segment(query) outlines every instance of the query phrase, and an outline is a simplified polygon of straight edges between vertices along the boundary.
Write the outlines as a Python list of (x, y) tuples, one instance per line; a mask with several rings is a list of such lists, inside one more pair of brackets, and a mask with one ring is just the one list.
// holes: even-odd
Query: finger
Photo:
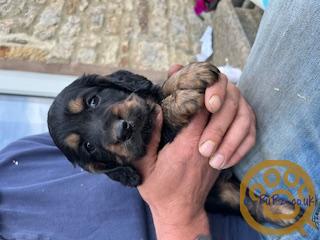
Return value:
[(203, 157), (211, 157), (212, 155), (220, 144), (224, 136), (236, 115), (238, 108), (240, 93), (238, 89), (234, 86), (232, 84), (228, 84), (226, 97), (225, 101), (220, 110), (220, 111), (212, 115), (210, 120), (202, 135), (200, 140), (199, 151)]
[(224, 101), (226, 93), (228, 80), (225, 74), (220, 73), (218, 82), (206, 89), (205, 96), (205, 103), (207, 110), (213, 113), (217, 112), (221, 107)]
[(168, 77), (169, 77), (174, 74), (174, 73), (178, 71), (182, 68), (183, 68), (183, 66), (179, 64), (176, 64), (172, 65), (169, 69), (168, 73)]
[(228, 168), (233, 166), (237, 164), (250, 150), (255, 144), (256, 140), (256, 128), (254, 124), (252, 124), (250, 128), (250, 131), (248, 135), (241, 145), (239, 147), (234, 153), (228, 162), (223, 168)]
[(216, 152), (210, 160), (209, 163), (213, 168), (218, 169), (223, 169), (240, 145), (248, 135), (252, 122), (251, 111), (244, 99), (241, 97), (239, 101), (239, 106), (237, 114), (229, 129), (227, 131), (219, 147)]
[(135, 165), (139, 171), (142, 175), (144, 177), (148, 176), (151, 173), (156, 161), (157, 156), (158, 148), (161, 138), (161, 132), (163, 121), (163, 116), (161, 107), (158, 104), (156, 107), (156, 114), (154, 128), (150, 142), (147, 147), (147, 151), (143, 158), (135, 162)]

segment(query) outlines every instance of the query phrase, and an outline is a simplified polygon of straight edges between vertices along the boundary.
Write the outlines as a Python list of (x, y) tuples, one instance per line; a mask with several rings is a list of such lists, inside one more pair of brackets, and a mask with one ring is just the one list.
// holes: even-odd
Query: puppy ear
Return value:
[(121, 183), (126, 186), (132, 187), (136, 187), (141, 184), (141, 178), (137, 171), (137, 170), (130, 166), (122, 166), (124, 167), (119, 167), (105, 172), (110, 178)]
[(130, 92), (130, 93), (134, 92), (136, 93), (143, 92), (147, 92), (151, 90), (152, 90), (153, 86), (154, 86), (152, 82), (146, 78), (140, 75), (135, 74), (128, 71), (122, 70), (121, 70), (106, 76), (90, 75), (85, 75), (81, 78), (83, 78), (87, 80), (87, 84), (92, 85), (94, 85), (104, 87), (109, 87), (118, 89)]

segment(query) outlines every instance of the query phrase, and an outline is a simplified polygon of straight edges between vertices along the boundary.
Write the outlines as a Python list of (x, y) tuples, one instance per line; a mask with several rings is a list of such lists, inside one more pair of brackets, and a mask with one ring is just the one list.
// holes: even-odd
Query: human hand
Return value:
[[(212, 86), (206, 89), (205, 96), (205, 103), (207, 110), (213, 113), (208, 124), (201, 137), (199, 147), (199, 151), (203, 156), (211, 158), (209, 162), (212, 167), (218, 169), (223, 169), (231, 167), (238, 163), (255, 144), (256, 132), (256, 120), (255, 115), (251, 107), (240, 93), (239, 89), (234, 84), (230, 83), (225, 75), (221, 73), (219, 77), (219, 81)], [(173, 65), (169, 71), (169, 76), (183, 67), (180, 65)]]
[(219, 169), (223, 169), (231, 167), (238, 163), (245, 155), (254, 146), (256, 137), (256, 119), (253, 110), (241, 94), (238, 88), (234, 84), (230, 83), (224, 74), (220, 74), (219, 82), (207, 89), (205, 93), (205, 104), (208, 111), (212, 112), (211, 118), (207, 126), (202, 135), (199, 146), (199, 150), (202, 155), (210, 158), (209, 164), (214, 168)]
[(206, 125), (209, 115), (207, 111), (203, 109), (196, 115), (189, 125), (178, 134), (172, 143), (168, 144), (157, 154), (157, 149), (160, 139), (161, 133), (162, 115), (161, 108), (159, 107), (153, 136), (148, 148), (147, 154), (143, 158), (136, 162), (136, 166), (143, 177), (143, 184), (137, 187), (142, 197), (148, 204), (152, 213), (158, 239), (194, 239), (201, 234), (204, 235), (209, 235), (208, 219), (204, 210), (204, 203), (210, 190), (218, 175), (218, 171), (209, 167), (208, 162), (208, 158), (201, 156), (198, 150), (198, 145), (202, 132)]
[[(160, 141), (162, 118), (161, 107), (157, 118), (156, 128), (146, 155), (137, 165), (143, 177), (143, 184), (137, 188), (141, 195), (149, 205), (153, 215), (158, 237), (159, 233), (176, 234), (178, 240), (183, 236), (190, 236), (195, 233), (208, 234), (208, 224), (206, 215), (203, 209), (204, 202), (210, 189), (218, 175), (218, 171), (213, 171), (208, 168), (207, 160), (216, 151), (225, 154), (225, 162), (219, 169), (236, 163), (253, 145), (255, 137), (255, 117), (250, 107), (241, 95), (236, 87), (229, 83), (225, 75), (221, 74), (219, 82), (207, 89), (205, 95), (205, 102), (206, 108), (213, 113), (208, 124), (208, 113), (202, 110), (184, 130), (176, 137), (174, 141), (163, 148), (157, 158), (157, 147)], [(178, 70), (183, 66), (175, 65), (169, 70), (169, 76)], [(214, 145), (209, 153), (208, 146), (204, 148), (202, 144), (208, 140)], [(210, 164), (215, 165), (216, 161), (213, 157)], [(201, 143), (198, 152), (197, 146)], [(248, 126), (243, 129), (244, 124)]]

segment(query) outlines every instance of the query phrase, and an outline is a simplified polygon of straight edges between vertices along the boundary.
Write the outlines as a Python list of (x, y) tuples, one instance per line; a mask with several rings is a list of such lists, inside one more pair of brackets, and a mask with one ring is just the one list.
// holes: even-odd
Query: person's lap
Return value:
[[(298, 164), (304, 169), (314, 182), (316, 192), (319, 192), (320, 184), (320, 179), (318, 175), (320, 171), (320, 130), (319, 126), (320, 114), (320, 109), (318, 105), (320, 101), (320, 89), (319, 85), (320, 73), (320, 47), (319, 43), (320, 29), (320, 4), (319, 0), (305, 1), (294, 0), (290, 1), (278, 1), (274, 0), (263, 17), (256, 40), (241, 78), (239, 87), (242, 93), (256, 112), (257, 120), (257, 141), (256, 145), (241, 163), (234, 169), (240, 180), (251, 167), (265, 160), (289, 160)], [(319, 239), (320, 233), (307, 227), (308, 239)], [(283, 236), (283, 239), (301, 239), (299, 232), (292, 235)], [(261, 174), (253, 180), (259, 183), (263, 182)], [(285, 185), (281, 184), (281, 189), (289, 189)], [(294, 196), (297, 197), (297, 192), (293, 192)]]
[[(136, 189), (125, 187), (116, 182), (110, 180), (104, 175), (93, 175), (72, 166), (55, 146), (48, 134), (42, 134), (25, 138), (11, 144), (0, 152), (0, 224), (0, 235), (6, 239), (92, 239), (96, 240), (103, 239), (155, 239), (154, 230), (151, 216), (147, 207), (140, 197)], [(211, 225), (214, 239), (236, 239), (240, 236), (244, 239), (257, 239), (257, 235), (241, 218), (234, 216), (210, 215)]]

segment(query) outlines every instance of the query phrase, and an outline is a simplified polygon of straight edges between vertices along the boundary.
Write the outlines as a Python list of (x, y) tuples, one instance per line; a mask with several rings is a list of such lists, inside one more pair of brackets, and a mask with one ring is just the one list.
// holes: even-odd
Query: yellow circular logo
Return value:
[[(241, 182), (240, 189), (240, 210), (242, 215), (249, 225), (257, 231), (267, 235), (268, 234), (282, 235), (291, 233), (297, 231), (304, 235), (306, 234), (304, 230), (304, 225), (309, 224), (316, 229), (316, 224), (312, 221), (312, 215), (316, 205), (316, 198), (314, 185), (309, 175), (297, 164), (287, 160), (266, 160), (251, 168), (246, 174)], [(298, 219), (290, 225), (284, 227), (264, 225), (260, 223), (251, 215), (246, 203), (249, 197), (251, 202), (255, 202), (259, 201), (262, 207), (262, 213), (264, 217), (275, 221), (280, 220), (287, 220)], [(292, 211), (271, 211), (270, 205), (273, 202), (269, 200), (275, 197), (273, 196), (280, 196), (295, 207)], [(254, 182), (253, 179), (258, 174), (262, 174), (262, 182)], [(291, 192), (296, 192), (297, 198)], [(301, 206), (305, 206), (303, 211), (301, 211)], [(286, 189), (280, 189), (284, 185)]]

